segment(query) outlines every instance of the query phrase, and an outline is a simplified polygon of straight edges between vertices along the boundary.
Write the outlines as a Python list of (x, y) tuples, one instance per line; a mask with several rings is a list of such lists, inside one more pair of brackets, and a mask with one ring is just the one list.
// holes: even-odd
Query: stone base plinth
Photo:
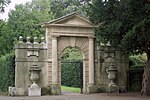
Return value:
[(61, 87), (57, 84), (51, 84), (51, 89), (52, 95), (57, 95), (61, 94)]
[(41, 96), (41, 88), (35, 83), (33, 83), (28, 89), (28, 96)]
[(96, 85), (88, 85), (87, 88), (87, 92), (88, 94), (93, 93), (97, 93), (98, 91), (98, 86)]
[(16, 95), (19, 96), (24, 96), (28, 94), (25, 93), (25, 89), (23, 88), (16, 88)]
[(119, 87), (115, 85), (111, 85), (113, 86), (108, 86), (108, 92), (111, 93), (119, 93)]
[(16, 87), (14, 87), (10, 86), (8, 89), (8, 95), (11, 96), (16, 96)]

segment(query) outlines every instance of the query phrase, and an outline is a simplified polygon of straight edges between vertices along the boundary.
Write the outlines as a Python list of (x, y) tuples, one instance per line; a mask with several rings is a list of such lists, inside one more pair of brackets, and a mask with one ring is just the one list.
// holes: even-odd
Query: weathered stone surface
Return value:
[(8, 95), (11, 96), (16, 96), (16, 87), (14, 87), (10, 86), (8, 89)]
[(51, 91), (53, 95), (57, 95), (61, 94), (61, 87), (57, 84), (52, 84), (51, 87)]
[(41, 96), (41, 89), (37, 84), (33, 83), (28, 89), (28, 96)]
[[(101, 92), (108, 92), (108, 83), (110, 82), (107, 76), (108, 76), (106, 70), (112, 62), (116, 67), (118, 72), (116, 76), (116, 80), (115, 82), (118, 87), (119, 90), (124, 91), (126, 90), (127, 84), (127, 75), (126, 71), (128, 70), (128, 56), (125, 52), (110, 46), (109, 44), (105, 45), (106, 44), (100, 45), (95, 41), (94, 32), (94, 28), (95, 26), (93, 24), (83, 17), (75, 13), (72, 14), (68, 15), (52, 21), (43, 24), (43, 27), (46, 28), (46, 45), (43, 41), (40, 44), (36, 42), (32, 43), (30, 43), (28, 39), (27, 43), (23, 43), (22, 39), (20, 39), (20, 42), (15, 46), (16, 62), (15, 82), (16, 90), (18, 95), (27, 95), (28, 93), (28, 87), (32, 84), (29, 78), (30, 74), (29, 72), (29, 68), (35, 63), (40, 67), (41, 71), (39, 77), (40, 75), (40, 79), (38, 82), (40, 87), (46, 87), (50, 86), (52, 94), (60, 94), (61, 92), (60, 88), (61, 82), (61, 55), (65, 48), (70, 47), (78, 48), (81, 52), (83, 56), (83, 93), (92, 93), (97, 91), (97, 90)], [(87, 84), (89, 84), (89, 83), (96, 84), (92, 86)], [(93, 47), (90, 45), (94, 43)], [(58, 85), (53, 85), (56, 84)]]
[(110, 86), (108, 86), (108, 92), (111, 93), (119, 93), (119, 89), (118, 86), (114, 85)]
[[(85, 94), (87, 91), (87, 85), (89, 82), (89, 80), (93, 83), (94, 77), (94, 57), (91, 58), (89, 55), (89, 48), (93, 51), (90, 53), (94, 56), (93, 52), (94, 50), (93, 46), (94, 41), (94, 25), (86, 19), (85, 18), (80, 16), (77, 14), (73, 13), (73, 14), (68, 15), (50, 22), (44, 23), (43, 26), (44, 27), (46, 28), (46, 37), (48, 48), (48, 56), (52, 62), (52, 65), (48, 65), (48, 68), (53, 70), (48, 72), (49, 81), (48, 85), (55, 84), (61, 84), (61, 65), (60, 61), (62, 52), (68, 47), (72, 47), (77, 48), (80, 50), (81, 50), (83, 57), (84, 61), (83, 59), (83, 89)], [(89, 70), (89, 58), (92, 60), (90, 64), (92, 70)], [(89, 46), (89, 37), (92, 41), (90, 42), (92, 45), (92, 46)], [(57, 41), (57, 48), (54, 49), (55, 46)], [(90, 71), (92, 72), (91, 75), (89, 75)], [(56, 40), (54, 43), (54, 36)], [(90, 79), (89, 78), (89, 76), (91, 76)], [(57, 51), (57, 55), (56, 53)], [(58, 59), (55, 59), (56, 58)]]
[[(16, 60), (15, 73), (15, 80), (16, 94), (19, 95), (28, 95), (28, 88), (32, 83), (29, 77), (30, 77), (30, 73), (29, 71), (30, 67), (34, 64), (36, 64), (40, 67), (41, 71), (39, 76), (40, 80), (38, 82), (41, 87), (47, 87), (48, 85), (48, 81), (47, 83), (48, 78), (47, 71), (47, 51), (46, 44), (44, 43), (41, 44), (44, 45), (45, 46), (40, 46), (42, 45), (38, 43), (37, 42), (35, 47), (34, 45), (36, 44), (32, 43), (31, 42), (29, 45), (29, 39), (27, 42), (28, 42), (28, 43), (23, 43), (22, 42), (22, 46), (20, 46), (21, 44), (16, 44), (15, 53), (16, 58), (15, 62)], [(29, 46), (30, 44), (30, 48), (28, 48), (28, 44)]]
[(127, 73), (126, 73), (128, 69), (129, 65), (128, 56), (128, 54), (124, 52), (126, 51), (122, 51), (118, 49), (116, 49), (110, 46), (104, 45), (99, 45), (95, 51), (95, 53), (99, 56), (97, 60), (98, 61), (96, 65), (95, 63), (95, 69), (97, 69), (95, 75), (96, 83), (99, 87), (99, 91), (102, 92), (108, 92), (108, 85), (110, 81), (107, 76), (108, 76), (106, 69), (108, 69), (108, 68), (112, 62), (117, 69), (116, 79), (115, 82), (118, 87), (119, 91), (122, 92), (126, 91), (127, 89)]
[(88, 85), (87, 88), (87, 92), (88, 94), (93, 93), (97, 93), (98, 91), (98, 86), (96, 85)]
[(27, 93), (25, 89), (23, 88), (16, 88), (16, 95), (21, 96), (27, 95)]

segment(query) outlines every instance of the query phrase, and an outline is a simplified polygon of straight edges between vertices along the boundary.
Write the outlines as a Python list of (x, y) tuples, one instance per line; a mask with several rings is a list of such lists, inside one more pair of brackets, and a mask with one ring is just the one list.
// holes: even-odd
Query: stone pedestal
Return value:
[(41, 88), (35, 83), (33, 83), (28, 89), (28, 96), (41, 96)]
[(39, 78), (39, 73), (41, 70), (35, 63), (30, 69), (31, 76), (30, 77), (31, 81), (33, 82), (29, 88), (28, 89), (28, 96), (41, 96), (41, 89), (37, 83), (37, 81)]
[(25, 89), (23, 88), (16, 88), (16, 95), (21, 96), (28, 95), (25, 93)]
[(116, 82), (114, 82), (116, 78), (117, 70), (116, 66), (115, 66), (112, 64), (111, 64), (108, 69), (107, 71), (108, 73), (108, 78), (110, 81), (109, 85), (108, 86), (108, 92), (110, 93), (119, 92), (119, 88), (118, 87), (115, 83)]
[(108, 92), (111, 93), (119, 93), (119, 87), (115, 85), (110, 86), (108, 88)]
[(51, 87), (51, 91), (53, 95), (57, 95), (61, 94), (61, 87), (57, 84), (52, 84)]
[(89, 84), (87, 87), (87, 92), (88, 94), (93, 93), (97, 93), (98, 91), (98, 86), (97, 85), (93, 85)]
[(16, 94), (16, 87), (14, 87), (10, 86), (8, 89), (8, 95), (11, 96), (15, 96)]

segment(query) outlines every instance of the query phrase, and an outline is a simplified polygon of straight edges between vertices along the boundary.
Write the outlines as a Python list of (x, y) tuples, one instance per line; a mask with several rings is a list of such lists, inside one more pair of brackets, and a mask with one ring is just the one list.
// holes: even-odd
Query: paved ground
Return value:
[(139, 94), (128, 93), (112, 94), (103, 93), (95, 94), (86, 95), (80, 94), (75, 93), (74, 95), (74, 93), (70, 94), (72, 93), (68, 94), (59, 95), (53, 96), (55, 95), (51, 96), (47, 96), (35, 97), (12, 97), (4, 96), (0, 96), (0, 100), (150, 100), (150, 97), (143, 96), (137, 95)]

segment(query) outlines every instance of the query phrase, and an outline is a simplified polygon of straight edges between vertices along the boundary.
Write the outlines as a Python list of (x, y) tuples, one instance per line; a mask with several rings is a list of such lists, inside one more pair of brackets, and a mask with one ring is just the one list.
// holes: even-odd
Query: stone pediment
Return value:
[(65, 16), (59, 18), (51, 21), (49, 22), (44, 23), (43, 27), (44, 26), (48, 26), (57, 25), (63, 25), (66, 26), (64, 25), (69, 26), (83, 26), (87, 27), (85, 26), (90, 27), (94, 27), (94, 25), (88, 20), (84, 17), (80, 15), (79, 15), (76, 13), (73, 13), (69, 14)]

